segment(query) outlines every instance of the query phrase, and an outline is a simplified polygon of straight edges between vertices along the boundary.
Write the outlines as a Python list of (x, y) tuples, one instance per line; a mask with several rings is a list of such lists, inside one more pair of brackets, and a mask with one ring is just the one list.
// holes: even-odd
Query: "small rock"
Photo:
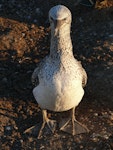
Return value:
[(79, 19), (80, 23), (83, 23), (85, 21), (80, 17)]
[(34, 138), (30, 137), (28, 138), (29, 142), (32, 142), (34, 140), (32, 139)]
[(43, 13), (42, 12), (40, 9), (41, 8), (36, 8), (35, 12), (36, 12), (38, 16), (42, 16)]
[(22, 144), (24, 142), (22, 138), (20, 141)]
[(45, 148), (44, 146), (41, 146), (40, 149), (41, 150)]
[(22, 33), (22, 37), (25, 37), (25, 33)]
[(36, 23), (37, 23), (37, 20), (35, 18), (33, 22)]
[(8, 125), (4, 127), (4, 134), (7, 135), (11, 135), (12, 133), (13, 127), (10, 125)]
[(18, 130), (18, 127), (16, 126), (15, 125), (15, 129)]
[(94, 116), (98, 116), (98, 113), (94, 113)]
[(32, 30), (35, 26), (33, 23), (31, 26)]
[(30, 14), (28, 17), (27, 15), (27, 19), (30, 20), (31, 18)]
[(40, 11), (40, 8), (36, 8), (35, 12), (36, 10), (36, 14), (37, 12), (39, 15)]
[(108, 36), (111, 38), (113, 38), (113, 34), (112, 34)]
[(0, 10), (2, 8), (2, 4), (0, 4)]
[(110, 66), (112, 66), (113, 64), (113, 62), (109, 61), (107, 64)]
[(83, 145), (80, 145), (80, 149), (83, 149)]

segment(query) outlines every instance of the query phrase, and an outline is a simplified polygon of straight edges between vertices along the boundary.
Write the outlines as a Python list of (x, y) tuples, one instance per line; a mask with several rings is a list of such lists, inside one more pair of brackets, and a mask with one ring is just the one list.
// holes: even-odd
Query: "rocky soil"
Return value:
[[(21, 1), (11, 0), (1, 0), (0, 3), (0, 82), (0, 140), (1, 150), (76, 150), (112, 150), (113, 148), (113, 75), (113, 0), (97, 0), (96, 6), (94, 8), (90, 8), (80, 5), (76, 5), (76, 0), (70, 0), (69, 2), (62, 0), (47, 1), (41, 0), (25, 0)], [(58, 4), (62, 4), (68, 7), (72, 11), (73, 18), (71, 34), (73, 45), (74, 57), (81, 61), (88, 74), (88, 83), (85, 89), (85, 96), (76, 110), (76, 116), (77, 120), (84, 124), (89, 128), (90, 132), (86, 134), (76, 135), (78, 136), (72, 136), (57, 130), (55, 134), (45, 134), (40, 140), (33, 136), (24, 134), (24, 130), (42, 121), (41, 111), (32, 94), (33, 87), (31, 83), (31, 75), (38, 62), (49, 53), (50, 37), (50, 29), (48, 19), (48, 12), (51, 7)], [(61, 114), (57, 113), (49, 112), (49, 116), (58, 120)]]

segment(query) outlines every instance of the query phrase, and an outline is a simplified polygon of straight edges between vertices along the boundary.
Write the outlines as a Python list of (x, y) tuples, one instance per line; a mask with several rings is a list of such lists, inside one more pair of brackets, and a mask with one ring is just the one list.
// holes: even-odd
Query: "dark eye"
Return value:
[(53, 18), (51, 17), (50, 16), (50, 20), (53, 21)]
[(62, 20), (65, 21), (67, 19), (65, 18)]

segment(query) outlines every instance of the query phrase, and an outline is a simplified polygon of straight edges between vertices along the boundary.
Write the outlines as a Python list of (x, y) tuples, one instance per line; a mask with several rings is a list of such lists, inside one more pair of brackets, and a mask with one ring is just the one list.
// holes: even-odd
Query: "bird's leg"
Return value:
[(74, 115), (75, 111), (75, 108), (73, 108), (71, 109), (71, 113), (69, 117), (69, 118), (62, 120), (59, 125), (60, 126), (60, 130), (61, 130), (65, 132), (69, 133), (73, 135), (84, 133), (88, 132), (88, 130), (85, 126), (78, 122), (75, 118), (75, 113)]
[(43, 122), (38, 135), (38, 138), (40, 138), (42, 134), (42, 132), (46, 125), (48, 126), (52, 133), (54, 133), (54, 132), (56, 128), (57, 123), (56, 122), (55, 120), (52, 120), (47, 117), (47, 111), (46, 110), (42, 110), (43, 120)]
[(38, 125), (34, 125), (36, 126), (31, 127), (23, 132), (25, 133), (29, 133), (33, 135), (37, 135), (38, 133), (38, 139), (41, 138), (42, 133), (43, 135), (43, 131), (47, 126), (49, 128), (52, 133), (54, 133), (54, 132), (56, 128), (57, 123), (56, 122), (55, 120), (52, 120), (47, 117), (47, 111), (46, 110), (42, 110), (43, 122), (41, 125), (41, 127)]

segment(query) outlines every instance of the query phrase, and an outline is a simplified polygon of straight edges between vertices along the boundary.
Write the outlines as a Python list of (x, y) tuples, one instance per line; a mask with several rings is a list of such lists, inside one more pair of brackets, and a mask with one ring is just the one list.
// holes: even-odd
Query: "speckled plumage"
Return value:
[[(65, 111), (77, 106), (81, 100), (84, 94), (84, 92), (83, 87), (86, 85), (87, 81), (87, 75), (80, 62), (75, 59), (73, 55), (72, 48), (72, 44), (70, 35), (71, 17), (71, 13), (67, 7), (60, 5), (56, 6), (58, 7), (53, 7), (49, 12), (49, 16), (51, 28), (51, 40), (50, 51), (50, 55), (45, 57), (38, 65), (36, 69), (34, 71), (32, 75), (32, 81), (35, 85), (35, 87), (33, 90), (33, 94), (36, 100), (41, 108), (44, 109), (61, 112), (61, 111)], [(57, 24), (55, 24), (55, 20), (57, 20)]]

